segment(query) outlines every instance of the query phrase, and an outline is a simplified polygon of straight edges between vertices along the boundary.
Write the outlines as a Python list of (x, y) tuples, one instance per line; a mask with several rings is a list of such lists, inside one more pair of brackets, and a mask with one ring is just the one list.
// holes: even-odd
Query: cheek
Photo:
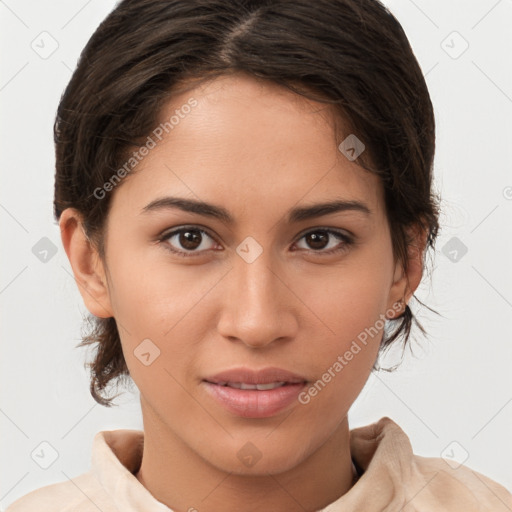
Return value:
[(329, 335), (316, 336), (317, 341), (314, 347), (307, 347), (304, 352), (308, 353), (306, 358), (315, 369), (315, 380), (302, 394), (299, 401), (311, 410), (311, 417), (320, 416), (324, 418), (327, 428), (331, 428), (346, 414), (364, 386), (369, 376), (378, 355), (385, 320), (380, 319), (381, 302), (361, 287), (357, 297), (344, 290), (339, 292), (337, 301), (331, 301), (323, 310), (325, 323), (329, 325)]
[(378, 264), (361, 258), (361, 262), (344, 266), (334, 270), (320, 279), (313, 281), (304, 282), (304, 287), (296, 293), (303, 297), (313, 315), (311, 316), (327, 336), (329, 342), (325, 346), (331, 353), (341, 350), (361, 333), (373, 326), (379, 330), (383, 328), (381, 316), (386, 310), (390, 288), (391, 274), (387, 272), (385, 263)]
[(306, 295), (305, 290), (301, 292), (307, 299), (307, 304), (317, 317), (311, 327), (317, 332), (312, 331), (309, 338), (318, 340), (315, 344), (304, 344), (304, 350), (308, 360), (315, 364), (316, 384), (310, 387), (304, 396), (304, 404), (309, 403), (319, 414), (325, 406), (337, 410), (335, 417), (346, 412), (361, 390), (369, 375), (377, 357), (385, 323), (383, 315), (386, 310), (390, 279), (385, 264), (370, 265), (368, 259), (361, 257), (360, 263), (337, 269), (335, 273), (319, 281), (313, 288), (310, 284)]
[[(157, 389), (159, 396), (165, 389), (164, 397), (166, 402), (179, 395), (180, 389), (173, 377), (182, 383), (184, 379), (183, 372), (194, 366), (197, 355), (197, 344), (204, 336), (203, 329), (207, 322), (198, 322), (197, 317), (206, 318), (210, 313), (206, 309), (205, 297), (219, 279), (219, 275), (213, 271), (201, 277), (199, 267), (170, 265), (165, 258), (160, 257), (158, 261), (147, 262), (141, 257), (134, 256), (135, 251), (120, 251), (116, 254), (112, 254), (111, 261), (116, 261), (110, 272), (112, 284), (110, 294), (114, 313), (121, 337), (124, 356), (131, 375), (137, 386), (147, 396)], [(174, 395), (170, 392), (174, 389)]]
[(112, 261), (116, 262), (110, 272), (112, 283), (110, 290), (110, 297), (115, 316), (126, 326), (127, 331), (135, 333), (139, 336), (145, 337), (158, 334), (159, 339), (169, 331), (178, 320), (185, 315), (191, 304), (196, 303), (206, 293), (210, 279), (201, 277), (196, 267), (189, 267), (170, 264), (160, 253), (158, 258), (149, 258), (151, 252), (156, 252), (154, 248), (149, 251), (145, 251), (134, 249), (112, 253)]

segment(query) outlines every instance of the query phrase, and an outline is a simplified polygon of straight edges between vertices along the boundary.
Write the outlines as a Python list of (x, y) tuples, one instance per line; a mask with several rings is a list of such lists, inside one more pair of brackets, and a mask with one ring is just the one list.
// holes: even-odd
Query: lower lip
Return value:
[(270, 417), (276, 414), (298, 399), (298, 396), (305, 387), (306, 383), (287, 384), (277, 388), (269, 390), (243, 390), (204, 381), (207, 391), (219, 404), (223, 406), (232, 413), (247, 418), (263, 418)]

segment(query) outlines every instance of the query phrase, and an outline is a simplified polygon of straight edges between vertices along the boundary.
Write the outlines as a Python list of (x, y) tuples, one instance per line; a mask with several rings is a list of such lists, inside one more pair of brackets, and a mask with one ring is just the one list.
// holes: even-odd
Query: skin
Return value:
[[(275, 85), (235, 73), (174, 97), (161, 112), (166, 120), (192, 97), (199, 102), (138, 165), (136, 171), (114, 190), (106, 230), (106, 259), (102, 261), (82, 230), (80, 213), (73, 209), (64, 210), (60, 220), (62, 240), (87, 309), (98, 317), (115, 317), (119, 327), (124, 355), (131, 375), (140, 392), (145, 438), (143, 458), (137, 478), (157, 499), (176, 511), (196, 510), (212, 512), (239, 510), (287, 512), (319, 510), (350, 490), (352, 479), (347, 412), (366, 382), (378, 353), (382, 330), (307, 404), (296, 402), (274, 416), (262, 419), (243, 418), (226, 411), (206, 393), (202, 379), (223, 370), (243, 366), (258, 369), (273, 365), (302, 375), (313, 384), (348, 350), (353, 340), (401, 300), (408, 300), (421, 280), (425, 236), (418, 231), (406, 274), (394, 257), (380, 179), (348, 160), (337, 148), (346, 135), (337, 134), (329, 106), (305, 99)], [(168, 195), (201, 200), (225, 207), (236, 221), (230, 226), (219, 220), (171, 208), (140, 213), (149, 202)], [(286, 221), (289, 209), (339, 199), (363, 201), (372, 212), (343, 211), (290, 224)], [(159, 235), (184, 225), (199, 226), (207, 231), (193, 249), (180, 243), (180, 236), (159, 242)], [(353, 235), (354, 245), (348, 245), (333, 235), (316, 247), (306, 235), (323, 227)], [(141, 341), (148, 338), (160, 349), (160, 356), (146, 367), (133, 353)], [(249, 264), (235, 250), (248, 235), (254, 238), (264, 251)], [(236, 455), (248, 441), (257, 447), (262, 459), (247, 468)], [(181, 258), (166, 249), (169, 245), (183, 252), (197, 251), (195, 256)], [(324, 253), (335, 246), (344, 249), (331, 255)]]

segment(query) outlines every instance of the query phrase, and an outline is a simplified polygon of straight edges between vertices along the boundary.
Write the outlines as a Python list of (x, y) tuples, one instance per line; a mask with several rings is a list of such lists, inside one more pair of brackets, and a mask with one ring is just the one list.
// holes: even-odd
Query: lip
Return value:
[[(247, 418), (264, 418), (273, 416), (293, 403), (308, 382), (306, 378), (299, 375), (277, 367), (269, 367), (258, 370), (254, 370), (247, 368), (238, 368), (227, 370), (203, 379), (206, 391), (216, 402), (233, 414)], [(269, 384), (274, 382), (284, 382), (285, 384), (277, 388), (266, 390), (249, 390), (233, 388), (225, 385), (224, 383)]]
[(269, 367), (258, 370), (254, 370), (244, 367), (240, 367), (220, 372), (210, 377), (206, 377), (204, 380), (212, 383), (227, 382), (254, 384), (266, 384), (274, 382), (285, 382), (293, 384), (308, 381), (305, 377), (277, 367)]

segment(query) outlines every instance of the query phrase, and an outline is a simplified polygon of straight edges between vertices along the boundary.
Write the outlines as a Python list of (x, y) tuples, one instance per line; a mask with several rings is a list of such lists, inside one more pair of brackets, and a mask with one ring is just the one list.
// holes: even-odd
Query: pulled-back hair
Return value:
[[(222, 75), (241, 72), (281, 85), (307, 98), (332, 105), (339, 118), (365, 144), (366, 149), (356, 161), (368, 171), (378, 174), (384, 187), (386, 212), (390, 227), (394, 255), (407, 271), (409, 245), (413, 242), (408, 227), (420, 226), (426, 234), (427, 248), (433, 248), (439, 227), (437, 197), (433, 192), (432, 170), (435, 147), (435, 123), (432, 105), (423, 75), (402, 27), (392, 14), (376, 0), (122, 0), (99, 26), (81, 53), (77, 66), (59, 104), (54, 127), (56, 162), (54, 214), (57, 221), (65, 208), (72, 207), (80, 212), (86, 233), (104, 260), (104, 228), (113, 192), (99, 196), (98, 192), (157, 125), (164, 104), (177, 92)], [(120, 377), (129, 378), (115, 319), (90, 316), (91, 328), (79, 345), (97, 344), (94, 360), (89, 364), (91, 371), (91, 394), (98, 403), (109, 406), (112, 400), (102, 395), (108, 384)], [(384, 350), (400, 337), (406, 346), (413, 321), (425, 332), (407, 304), (403, 314), (387, 323), (381, 345)]]

